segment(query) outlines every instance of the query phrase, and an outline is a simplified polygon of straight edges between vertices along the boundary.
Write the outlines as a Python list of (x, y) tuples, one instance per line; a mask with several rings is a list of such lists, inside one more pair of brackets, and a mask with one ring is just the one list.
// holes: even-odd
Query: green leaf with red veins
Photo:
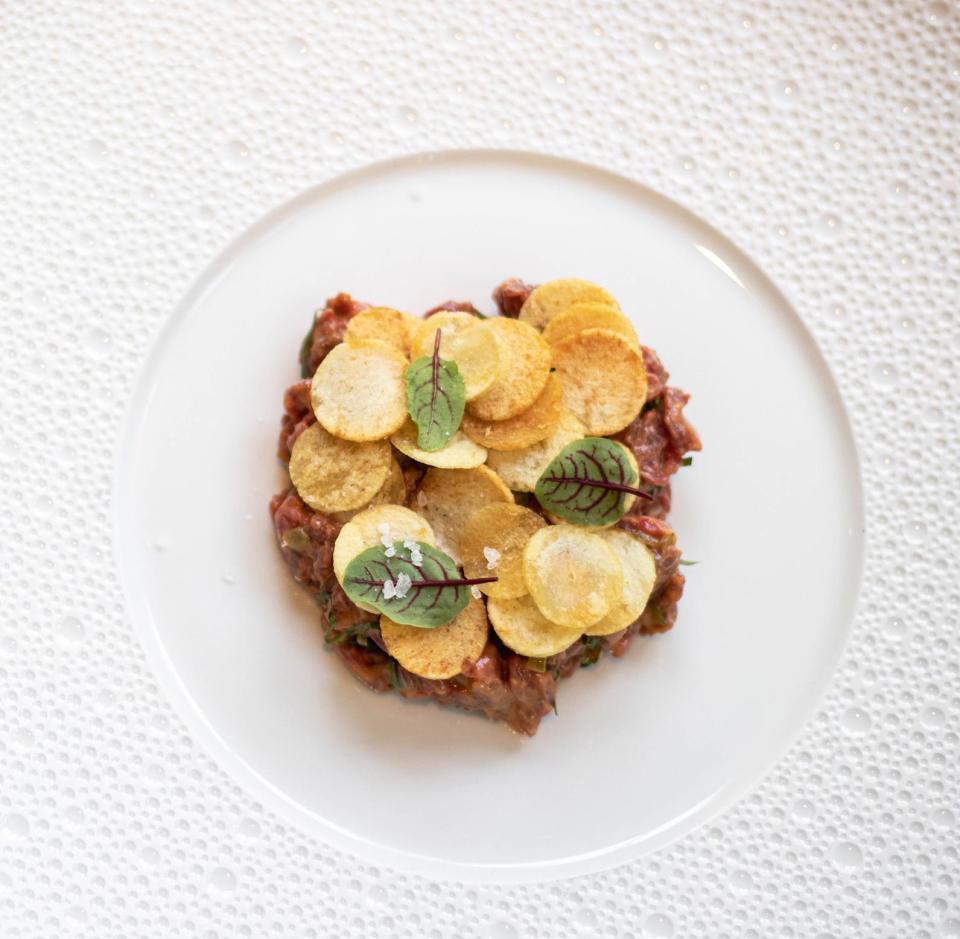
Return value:
[(423, 542), (410, 543), (395, 540), (392, 544), (378, 545), (365, 550), (349, 563), (344, 574), (343, 589), (351, 601), (371, 607), (398, 623), (425, 628), (434, 628), (450, 622), (465, 608), (471, 598), (471, 586), (497, 581), (497, 577), (463, 578), (454, 560), (438, 549)]
[(651, 495), (637, 486), (639, 479), (623, 445), (606, 438), (588, 437), (572, 443), (563, 448), (547, 467), (536, 484), (535, 495), (544, 508), (572, 523), (587, 526), (599, 526), (612, 524), (624, 516), (626, 497), (630, 494), (649, 500)]
[(429, 452), (437, 451), (446, 445), (460, 426), (465, 408), (465, 383), (455, 362), (442, 359), (439, 354), (441, 331), (437, 328), (433, 354), (416, 359), (406, 370), (406, 390), (408, 411), (418, 429), (417, 443), (420, 449)]

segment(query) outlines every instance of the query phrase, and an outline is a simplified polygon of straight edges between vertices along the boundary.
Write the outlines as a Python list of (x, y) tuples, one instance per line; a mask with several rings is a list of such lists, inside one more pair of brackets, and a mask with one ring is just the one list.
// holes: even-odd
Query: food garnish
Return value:
[(542, 506), (563, 519), (579, 525), (603, 526), (615, 523), (625, 514), (631, 503), (626, 500), (630, 497), (651, 500), (650, 494), (638, 486), (639, 476), (635, 461), (623, 444), (600, 437), (587, 437), (566, 445), (549, 464), (538, 480), (535, 489), (536, 496)]
[(497, 576), (467, 578), (461, 577), (454, 560), (431, 544), (404, 539), (368, 548), (355, 557), (347, 566), (343, 579), (344, 590), (355, 603), (378, 611), (400, 624), (425, 628), (433, 628), (450, 622), (469, 602), (471, 594), (467, 587), (494, 582)]
[(441, 330), (437, 328), (432, 355), (417, 358), (406, 370), (406, 386), (407, 406), (411, 417), (417, 428), (417, 446), (421, 451), (434, 452), (445, 446), (458, 429), (464, 414), (465, 400), (465, 385), (456, 363), (440, 358)]

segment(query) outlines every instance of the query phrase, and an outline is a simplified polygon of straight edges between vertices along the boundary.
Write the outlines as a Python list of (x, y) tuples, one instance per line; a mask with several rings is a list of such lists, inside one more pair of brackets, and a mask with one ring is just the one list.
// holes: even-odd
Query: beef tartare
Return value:
[(636, 638), (671, 630), (685, 583), (675, 534), (666, 520), (671, 504), (671, 478), (702, 445), (683, 413), (689, 395), (668, 384), (669, 376), (654, 350), (642, 345), (613, 297), (597, 285), (569, 278), (534, 287), (512, 277), (492, 292), (500, 316), (485, 317), (470, 303), (449, 301), (418, 317), (336, 295), (316, 314), (300, 350), (301, 379), (286, 389), (277, 453), (289, 469), (290, 485), (271, 499), (270, 509), (280, 550), (296, 581), (315, 596), (326, 641), (355, 676), (371, 689), (475, 711), (530, 736), (555, 705), (559, 681), (609, 653), (624, 656)]

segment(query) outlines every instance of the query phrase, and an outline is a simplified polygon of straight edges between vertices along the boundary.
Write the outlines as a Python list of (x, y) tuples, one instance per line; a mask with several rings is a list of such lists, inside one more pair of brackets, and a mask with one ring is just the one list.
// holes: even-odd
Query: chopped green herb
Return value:
[(693, 464), (693, 456), (687, 456), (682, 459), (681, 464), (685, 467), (689, 466)]
[(668, 626), (668, 621), (666, 616), (662, 609), (656, 604), (651, 603), (648, 608), (657, 624), (661, 626)]
[(397, 663), (391, 659), (388, 663), (388, 678), (392, 689), (396, 691), (401, 691), (403, 687), (397, 668)]
[(301, 343), (299, 353), (299, 358), (301, 374), (301, 378), (304, 379), (312, 377), (309, 365), (309, 359), (315, 327), (315, 317), (314, 317), (308, 330)]
[(581, 657), (580, 667), (588, 667), (596, 663), (602, 654), (603, 650), (603, 643), (600, 637), (584, 636), (582, 640), (584, 651)]
[(369, 632), (378, 626), (377, 622), (362, 622), (346, 629), (336, 629), (334, 620), (331, 616), (331, 622), (324, 635), (325, 642), (331, 645), (340, 646), (351, 642), (364, 647), (369, 646)]
[(662, 402), (662, 398), (659, 396), (644, 404), (641, 410), (641, 414), (644, 414), (653, 409), (659, 408)]
[(681, 559), (677, 562), (681, 566), (694, 566), (701, 562), (694, 560)]
[(524, 662), (525, 667), (529, 670), (540, 673), (544, 673), (546, 670), (546, 659), (544, 658), (527, 657)]
[(310, 545), (310, 538), (305, 528), (301, 527), (296, 527), (285, 532), (281, 538), (283, 546), (297, 553), (303, 553)]

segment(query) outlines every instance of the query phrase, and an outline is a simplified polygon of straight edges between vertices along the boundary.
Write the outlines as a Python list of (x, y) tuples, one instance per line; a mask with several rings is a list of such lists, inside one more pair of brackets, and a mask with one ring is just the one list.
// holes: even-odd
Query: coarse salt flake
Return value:
[(501, 552), (494, 548), (490, 547), (485, 547), (481, 550), (487, 562), (487, 570), (493, 570), (496, 568), (501, 557)]
[(403, 599), (407, 594), (412, 585), (412, 579), (405, 573), (402, 572), (398, 574), (395, 589), (395, 597)]
[(384, 599), (393, 599), (396, 595), (396, 586), (391, 579), (387, 578), (384, 582), (382, 590)]
[(470, 590), (471, 594), (474, 599), (481, 599), (482, 595), (481, 591), (479, 589), (476, 585), (471, 585)]

